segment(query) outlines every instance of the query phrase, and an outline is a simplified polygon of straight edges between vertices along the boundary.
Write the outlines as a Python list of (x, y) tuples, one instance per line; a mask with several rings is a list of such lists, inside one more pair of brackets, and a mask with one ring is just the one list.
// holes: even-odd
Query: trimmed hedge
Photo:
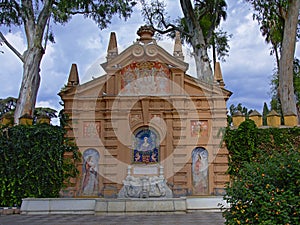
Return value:
[[(79, 159), (79, 154), (76, 146), (69, 141), (65, 136), (65, 130), (61, 127), (44, 124), (36, 124), (38, 125), (28, 126), (21, 125), (10, 127), (0, 128), (0, 206), (21, 206), (22, 198), (31, 197), (58, 197), (60, 190), (64, 187), (64, 183), (68, 181), (69, 178), (77, 176), (78, 172), (74, 163)], [(64, 159), (64, 152), (73, 152), (73, 159)]]
[(243, 167), (243, 163), (257, 161), (259, 156), (267, 154), (267, 155), (271, 155), (275, 152), (282, 152), (283, 150), (296, 149), (300, 149), (300, 127), (288, 128), (277, 128), (259, 129), (251, 119), (247, 119), (236, 129), (230, 129), (229, 126), (226, 130), (224, 140), (226, 144), (227, 148), (229, 152), (229, 168), (228, 173), (232, 176), (237, 176), (241, 167)]
[(223, 209), (223, 215), (226, 219), (226, 224), (257, 224), (284, 225), (299, 224), (300, 209), (300, 129), (296, 127), (294, 128), (283, 128), (258, 129), (252, 121), (246, 120), (237, 130), (227, 130), (225, 139), (229, 153), (230, 162), (228, 171), (231, 176), (231, 183), (227, 185), (225, 199), (231, 206), (227, 209)]

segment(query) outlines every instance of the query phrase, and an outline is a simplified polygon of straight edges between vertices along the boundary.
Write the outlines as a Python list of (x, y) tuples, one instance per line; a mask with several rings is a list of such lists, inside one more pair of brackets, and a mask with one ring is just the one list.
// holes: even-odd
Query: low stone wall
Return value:
[(16, 214), (20, 214), (20, 208), (18, 207), (0, 207), (0, 215), (7, 215)]
[(216, 211), (220, 211), (220, 204), (226, 205), (226, 204), (221, 197), (213, 197), (178, 198), (159, 198), (137, 199), (105, 199), (97, 198), (93, 199), (71, 198), (70, 199), (60, 198), (39, 199), (31, 198), (24, 199), (22, 203), (21, 210), (21, 214), (92, 214), (96, 215), (100, 214), (150, 214), (155, 213), (159, 214), (164, 213), (171, 213), (176, 214), (192, 212), (197, 210)]
[[(290, 127), (299, 126), (298, 116), (293, 114), (283, 115), (284, 125), (281, 125), (281, 118), (279, 114), (274, 110), (273, 110), (267, 114), (266, 118), (267, 122), (267, 126), (263, 126), (263, 119), (261, 114), (255, 110), (249, 115), (249, 119), (253, 120), (257, 126), (258, 127), (278, 127)], [(240, 124), (246, 120), (246, 117), (241, 112), (237, 112), (236, 114), (232, 116), (232, 126), (233, 128), (237, 128)]]

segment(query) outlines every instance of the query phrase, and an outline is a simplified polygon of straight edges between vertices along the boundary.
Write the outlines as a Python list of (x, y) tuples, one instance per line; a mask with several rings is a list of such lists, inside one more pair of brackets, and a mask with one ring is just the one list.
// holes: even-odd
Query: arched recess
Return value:
[(208, 183), (208, 151), (203, 147), (196, 147), (192, 152), (192, 176), (193, 194), (196, 195), (207, 195), (209, 190)]
[(134, 131), (133, 144), (132, 143), (133, 149), (133, 153), (132, 162), (136, 164), (152, 164), (159, 163), (159, 153), (160, 137), (158, 133), (154, 128), (148, 126), (144, 126), (139, 128)]
[(99, 153), (96, 149), (90, 148), (83, 152), (83, 159), (82, 172), (81, 191), (81, 195), (84, 196), (98, 196), (100, 195), (99, 190), (99, 171), (98, 167), (100, 158), (100, 154)]

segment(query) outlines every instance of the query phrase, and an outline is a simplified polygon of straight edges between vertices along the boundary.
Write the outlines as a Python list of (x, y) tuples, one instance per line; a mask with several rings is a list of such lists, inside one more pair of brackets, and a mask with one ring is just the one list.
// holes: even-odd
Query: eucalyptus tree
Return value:
[[(226, 11), (227, 5), (225, 0), (195, 0), (193, 3), (189, 0), (180, 0), (181, 9), (184, 17), (172, 22), (166, 11), (166, 5), (164, 1), (156, 0), (152, 0), (149, 5), (145, 0), (142, 0), (143, 10), (143, 14), (146, 20), (154, 29), (156, 31), (161, 34), (165, 34), (176, 31), (180, 32), (183, 39), (193, 47), (193, 54), (195, 61), (198, 78), (205, 81), (211, 82), (213, 78), (213, 74), (208, 53), (208, 48), (212, 46), (218, 46), (218, 52), (221, 57), (227, 55), (229, 46), (227, 44), (229, 37), (226, 32), (215, 32), (216, 28), (219, 26), (222, 19), (226, 20)], [(217, 42), (217, 37), (222, 36), (221, 42)]]
[(253, 17), (260, 23), (262, 34), (266, 37), (266, 41), (272, 43), (273, 52), (275, 53), (278, 70), (278, 94), (283, 115), (286, 115), (292, 113), (297, 115), (297, 110), (295, 96), (295, 91), (293, 79), (294, 75), (293, 71), (296, 40), (299, 35), (299, 20), (300, 0), (276, 0), (272, 1), (266, 0), (244, 0), (250, 3), (254, 8)]
[(110, 22), (114, 14), (118, 15), (122, 18), (128, 18), (132, 12), (132, 7), (137, 3), (133, 0), (21, 0), (0, 0), (0, 25), (4, 27), (16, 27), (24, 30), (27, 42), (27, 46), (25, 51), (21, 54), (5, 37), (0, 29), (0, 41), (8, 47), (23, 63), (23, 74), (14, 116), (17, 125), (20, 117), (26, 114), (33, 116), (37, 95), (40, 83), (40, 65), (46, 49), (47, 41), (53, 41), (53, 35), (48, 29), (51, 22), (62, 24), (66, 23), (75, 15), (80, 14), (87, 18), (90, 18), (96, 22), (100, 29), (106, 28)]

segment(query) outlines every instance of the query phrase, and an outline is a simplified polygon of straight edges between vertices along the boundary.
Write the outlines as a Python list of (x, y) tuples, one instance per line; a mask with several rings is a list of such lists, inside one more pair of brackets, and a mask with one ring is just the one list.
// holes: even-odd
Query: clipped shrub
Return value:
[(258, 162), (249, 162), (245, 163), (239, 172), (239, 176), (226, 188), (227, 195), (223, 198), (230, 204), (230, 208), (223, 210), (223, 215), (226, 219), (226, 224), (245, 224), (286, 225), (299, 224), (300, 212), (300, 151), (291, 149), (293, 150), (274, 151), (273, 154), (263, 155), (259, 157)]
[(232, 176), (237, 176), (241, 167), (242, 167), (245, 162), (249, 162), (254, 160), (260, 152), (258, 148), (259, 136), (259, 130), (254, 122), (254, 121), (248, 119), (241, 123), (238, 129), (231, 130), (228, 126), (224, 139), (226, 143), (227, 148), (229, 152), (229, 166), (228, 173)]
[[(44, 124), (38, 124), (33, 126), (26, 126), (22, 125), (3, 128), (0, 129), (0, 206), (21, 206), (22, 198), (31, 197), (58, 197), (60, 191), (69, 178), (77, 176), (78, 172), (74, 163), (79, 159), (79, 154), (76, 146), (65, 137), (65, 130), (61, 127)], [(73, 152), (73, 160), (64, 159), (64, 152)]]
[(229, 203), (230, 208), (222, 208), (224, 217), (226, 218), (226, 224), (253, 224), (286, 225), (299, 224), (300, 212), (300, 127), (288, 128), (280, 128), (258, 129), (253, 122), (247, 120), (240, 125), (238, 129), (233, 130), (228, 128), (225, 135), (225, 140), (229, 153), (229, 168), (228, 172), (231, 176), (231, 181), (226, 188), (226, 194), (223, 199)]

